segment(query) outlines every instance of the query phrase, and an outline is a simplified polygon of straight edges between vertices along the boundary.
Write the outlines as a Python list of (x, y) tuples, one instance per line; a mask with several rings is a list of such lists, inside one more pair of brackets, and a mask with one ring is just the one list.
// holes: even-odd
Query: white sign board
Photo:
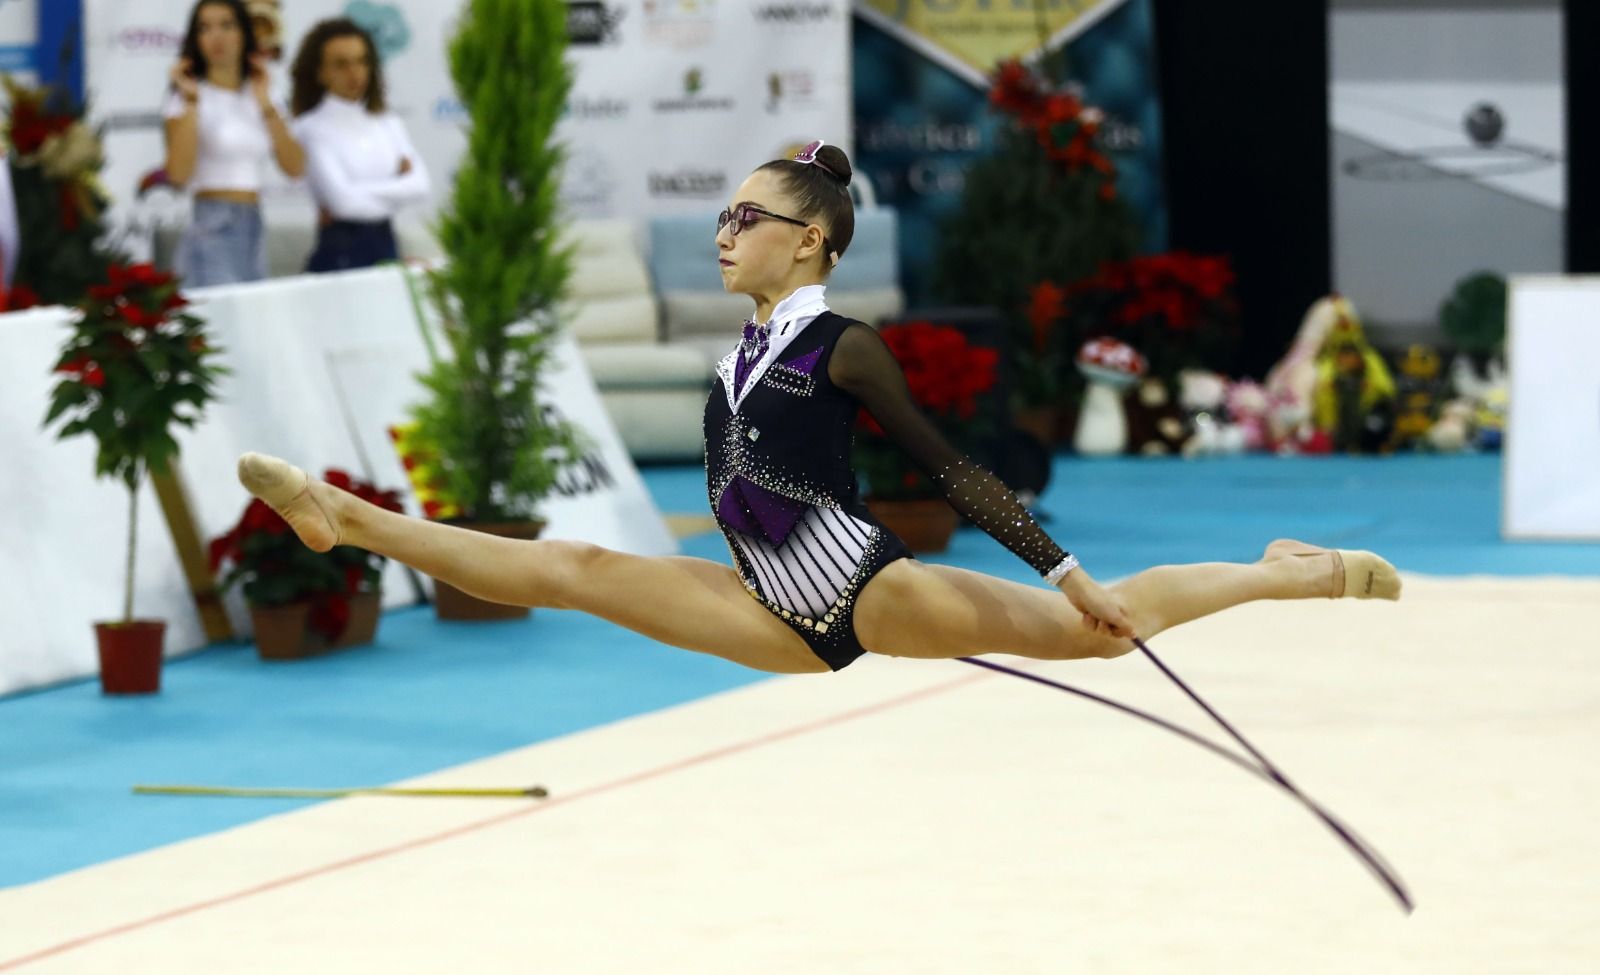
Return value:
[(1525, 276), (1512, 278), (1508, 302), (1507, 345), (1510, 374), (1509, 412), (1503, 470), (1502, 529), (1505, 538), (1600, 540), (1600, 277)]

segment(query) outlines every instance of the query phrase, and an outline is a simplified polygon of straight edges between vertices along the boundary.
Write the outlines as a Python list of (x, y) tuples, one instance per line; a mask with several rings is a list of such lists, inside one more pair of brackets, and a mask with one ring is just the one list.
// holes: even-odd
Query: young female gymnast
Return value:
[[(1043, 532), (1003, 483), (953, 450), (912, 402), (899, 364), (874, 329), (828, 311), (822, 285), (852, 240), (851, 164), (840, 149), (817, 142), (790, 159), (768, 162), (746, 179), (719, 218), (716, 239), (724, 286), (756, 303), (740, 344), (720, 362), (704, 415), (708, 496), (734, 566), (688, 557), (642, 557), (572, 540), (510, 540), (383, 511), (276, 458), (246, 453), (238, 462), (241, 483), (283, 515), (305, 544), (318, 551), (346, 543), (388, 556), (483, 599), (511, 604), (582, 610), (678, 647), (709, 653), (767, 672), (798, 673), (839, 670), (865, 652), (935, 660), (998, 652), (1050, 660), (1118, 656), (1165, 629), (1251, 600), (1325, 597), (1398, 599), (1401, 583), (1392, 565), (1371, 552), (1331, 550), (1289, 540), (1273, 541), (1258, 562), (1159, 566), (1104, 588)], [(862, 406), (940, 487), (956, 509), (1040, 572), (1049, 588), (1025, 585), (958, 568), (920, 562), (861, 504), (849, 455), (854, 418)]]

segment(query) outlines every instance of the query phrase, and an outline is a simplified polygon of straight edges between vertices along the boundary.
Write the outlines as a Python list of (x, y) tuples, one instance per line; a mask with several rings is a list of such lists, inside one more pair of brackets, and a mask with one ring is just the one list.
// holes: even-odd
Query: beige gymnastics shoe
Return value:
[(1332, 555), (1330, 598), (1347, 598), (1399, 600), (1402, 587), (1396, 568), (1386, 560), (1370, 551), (1329, 549), (1290, 539), (1278, 539), (1269, 544), (1263, 556), (1263, 561), (1289, 557), (1316, 557), (1326, 554)]
[(334, 512), (337, 496), (323, 492), (337, 492), (337, 488), (312, 480), (305, 471), (276, 457), (254, 453), (245, 453), (239, 458), (237, 470), (241, 484), (280, 514), (304, 543), (314, 551), (325, 552), (340, 543), (341, 526)]

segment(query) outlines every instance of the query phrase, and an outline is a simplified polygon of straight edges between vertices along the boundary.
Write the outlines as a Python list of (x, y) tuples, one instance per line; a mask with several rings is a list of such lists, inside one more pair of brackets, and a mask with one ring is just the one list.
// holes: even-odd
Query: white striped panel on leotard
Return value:
[(734, 539), (755, 576), (755, 581), (762, 595), (795, 613), (814, 618), (828, 612), (860, 569), (873, 530), (872, 526), (843, 512), (828, 508), (812, 507), (800, 519), (782, 544), (775, 546), (763, 538), (755, 538), (736, 531), (727, 533)]

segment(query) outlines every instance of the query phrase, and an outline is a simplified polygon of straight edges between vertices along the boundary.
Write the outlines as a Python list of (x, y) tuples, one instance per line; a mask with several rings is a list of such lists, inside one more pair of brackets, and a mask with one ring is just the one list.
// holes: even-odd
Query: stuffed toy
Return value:
[(1350, 317), (1339, 320), (1327, 335), (1317, 360), (1313, 418), (1316, 426), (1330, 436), (1335, 450), (1353, 453), (1376, 452), (1387, 444), (1393, 423), (1394, 382), (1382, 357), (1366, 339), (1359, 319)]
[(1089, 456), (1108, 456), (1123, 453), (1128, 446), (1128, 427), (1123, 402), (1124, 394), (1148, 369), (1143, 356), (1127, 344), (1113, 338), (1103, 337), (1089, 340), (1081, 348), (1076, 358), (1077, 367), (1088, 382), (1074, 434), (1074, 446), (1078, 453)]
[(1468, 447), (1474, 434), (1473, 423), (1475, 408), (1470, 399), (1458, 398), (1447, 402), (1441, 407), (1439, 419), (1428, 429), (1425, 440), (1428, 446), (1439, 453), (1452, 453), (1464, 450)]
[(1242, 428), (1244, 439), (1244, 450), (1255, 451), (1267, 449), (1270, 443), (1269, 418), (1270, 402), (1265, 388), (1252, 380), (1245, 379), (1232, 382), (1226, 390), (1225, 404), (1230, 421)]
[(1276, 409), (1282, 406), (1301, 406), (1310, 414), (1317, 383), (1317, 361), (1328, 335), (1342, 323), (1359, 321), (1355, 308), (1346, 298), (1336, 293), (1317, 300), (1307, 311), (1288, 352), (1269, 372), (1264, 383), (1267, 396)]
[(1399, 364), (1398, 371), (1395, 420), (1390, 443), (1391, 449), (1402, 449), (1417, 446), (1431, 428), (1438, 417), (1442, 384), (1439, 357), (1435, 350), (1425, 345), (1411, 345)]
[(1130, 452), (1147, 456), (1162, 456), (1178, 453), (1192, 432), (1184, 412), (1174, 401), (1164, 380), (1154, 376), (1142, 379), (1126, 402)]
[(1245, 433), (1243, 427), (1226, 421), (1225, 406), (1228, 383), (1223, 375), (1199, 370), (1185, 370), (1179, 374), (1180, 389), (1179, 402), (1190, 418), (1191, 434), (1180, 449), (1186, 459), (1201, 456), (1238, 454), (1245, 449)]

